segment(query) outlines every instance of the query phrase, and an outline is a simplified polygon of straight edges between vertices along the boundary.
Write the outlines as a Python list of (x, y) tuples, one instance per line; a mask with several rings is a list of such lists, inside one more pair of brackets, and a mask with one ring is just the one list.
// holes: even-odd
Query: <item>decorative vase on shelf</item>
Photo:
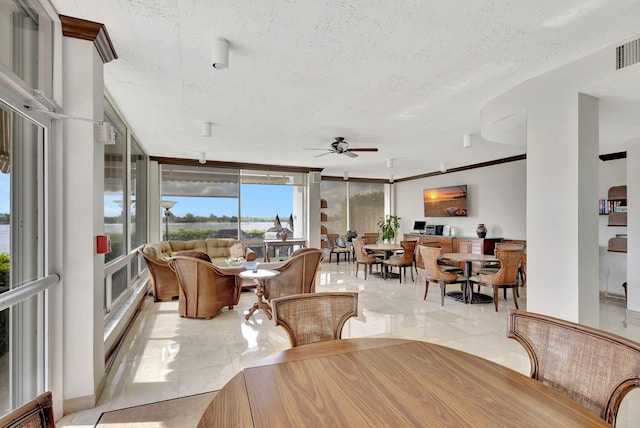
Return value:
[(483, 238), (485, 237), (487, 233), (487, 229), (484, 224), (478, 224), (477, 229), (476, 231), (479, 238)]
[(283, 229), (280, 233), (280, 237), (282, 241), (286, 241), (288, 237), (288, 233), (284, 230)]

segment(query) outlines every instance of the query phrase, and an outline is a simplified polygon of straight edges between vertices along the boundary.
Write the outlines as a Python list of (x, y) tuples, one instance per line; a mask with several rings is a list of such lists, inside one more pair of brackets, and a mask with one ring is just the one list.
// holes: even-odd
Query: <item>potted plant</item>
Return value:
[(400, 226), (399, 221), (401, 218), (395, 215), (387, 215), (386, 217), (379, 220), (377, 224), (379, 228), (382, 233), (382, 237), (384, 242), (392, 242)]

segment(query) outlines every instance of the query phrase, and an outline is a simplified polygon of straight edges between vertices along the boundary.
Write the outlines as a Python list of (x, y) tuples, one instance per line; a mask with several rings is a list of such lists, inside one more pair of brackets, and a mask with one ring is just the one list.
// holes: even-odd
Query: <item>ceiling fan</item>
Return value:
[(331, 143), (331, 148), (327, 149), (318, 149), (308, 148), (304, 150), (326, 150), (327, 152), (314, 156), (316, 157), (323, 156), (330, 153), (343, 154), (353, 158), (359, 155), (353, 152), (376, 152), (379, 150), (376, 148), (350, 148), (348, 142), (344, 140), (344, 137), (336, 137), (334, 142)]

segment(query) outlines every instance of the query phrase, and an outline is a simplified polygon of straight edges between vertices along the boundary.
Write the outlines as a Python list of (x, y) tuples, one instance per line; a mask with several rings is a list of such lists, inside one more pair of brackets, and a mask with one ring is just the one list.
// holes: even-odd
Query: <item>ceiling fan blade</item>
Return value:
[(323, 156), (334, 152), (328, 151), (326, 153), (318, 154), (320, 155), (316, 155), (313, 157), (318, 157)]
[(329, 152), (332, 150), (328, 149), (312, 148), (303, 148), (303, 150), (314, 150), (329, 151)]
[(354, 151), (365, 152), (378, 152), (378, 148), (350, 148), (349, 151), (356, 152)]
[(357, 157), (359, 156), (355, 153), (351, 153), (353, 152), (351, 150), (347, 150), (342, 153), (343, 154), (350, 157), (355, 158), (353, 157)]

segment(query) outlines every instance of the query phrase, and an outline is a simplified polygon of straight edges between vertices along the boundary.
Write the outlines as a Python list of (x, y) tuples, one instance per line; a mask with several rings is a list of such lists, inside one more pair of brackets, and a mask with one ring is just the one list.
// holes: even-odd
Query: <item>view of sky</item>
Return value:
[[(293, 198), (294, 186), (274, 185), (260, 185), (242, 184), (241, 192), (242, 216), (272, 218), (277, 214), (283, 219), (287, 219), (293, 210)], [(189, 213), (198, 216), (208, 216), (213, 213), (218, 216), (226, 215), (230, 216), (238, 215), (238, 200), (234, 198), (187, 197), (169, 197), (165, 199), (178, 202), (171, 210), (174, 215), (182, 217)], [(105, 217), (112, 217), (120, 214), (121, 208), (118, 202), (122, 199), (121, 195), (105, 195)]]
[(0, 213), (10, 213), (10, 174), (0, 173)]
[[(282, 218), (287, 218), (293, 212), (293, 198), (294, 186), (272, 185), (242, 184), (241, 190), (242, 216), (272, 218), (277, 214)], [(198, 216), (207, 216), (211, 214), (232, 216), (238, 214), (238, 200), (234, 198), (187, 197), (171, 197), (167, 199), (179, 202), (170, 210), (177, 216), (183, 216), (189, 213)], [(0, 174), (0, 213), (10, 213), (10, 174)], [(106, 194), (105, 199), (105, 217), (120, 216), (122, 195), (118, 194)]]

